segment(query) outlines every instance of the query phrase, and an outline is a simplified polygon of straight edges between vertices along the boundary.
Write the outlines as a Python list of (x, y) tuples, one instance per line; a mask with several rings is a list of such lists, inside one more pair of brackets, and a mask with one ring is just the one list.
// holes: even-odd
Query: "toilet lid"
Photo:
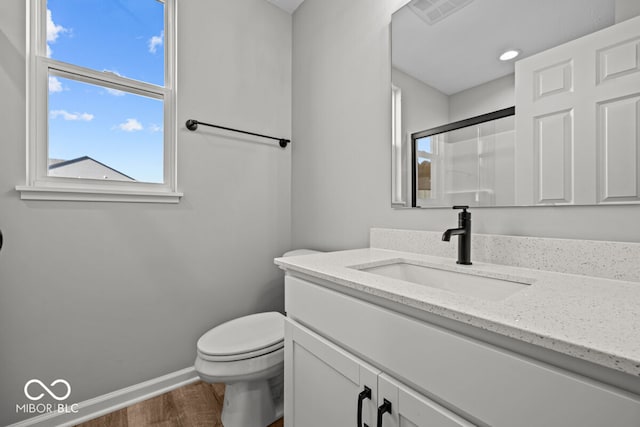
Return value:
[(284, 336), (284, 316), (277, 312), (265, 312), (237, 318), (222, 324), (208, 331), (198, 340), (197, 347), (199, 353), (208, 356), (240, 356), (251, 352), (254, 357), (274, 350), (283, 346)]

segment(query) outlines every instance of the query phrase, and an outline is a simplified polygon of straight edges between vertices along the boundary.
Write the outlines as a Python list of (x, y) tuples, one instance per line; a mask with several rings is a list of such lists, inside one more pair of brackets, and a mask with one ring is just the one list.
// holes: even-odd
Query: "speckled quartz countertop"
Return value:
[[(418, 309), (585, 360), (636, 376), (640, 376), (640, 283), (485, 263), (474, 261), (473, 266), (458, 266), (453, 259), (416, 253), (374, 248), (361, 249), (282, 258), (274, 260), (281, 268), (326, 280), (368, 294)], [(417, 264), (466, 273), (529, 283), (523, 289), (503, 299), (491, 300), (469, 296), (379, 275), (357, 269), (387, 264), (393, 260), (402, 260)]]

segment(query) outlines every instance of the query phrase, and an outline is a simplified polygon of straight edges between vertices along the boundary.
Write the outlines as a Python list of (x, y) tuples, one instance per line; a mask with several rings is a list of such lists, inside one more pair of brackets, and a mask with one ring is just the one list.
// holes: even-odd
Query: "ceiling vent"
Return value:
[(428, 24), (432, 25), (450, 15), (454, 13), (473, 1), (474, 0), (414, 0), (409, 3), (409, 6), (412, 11)]

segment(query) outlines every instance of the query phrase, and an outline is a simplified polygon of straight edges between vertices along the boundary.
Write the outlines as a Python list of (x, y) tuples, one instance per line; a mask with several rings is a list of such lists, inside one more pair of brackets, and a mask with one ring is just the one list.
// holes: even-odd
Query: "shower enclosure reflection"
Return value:
[(411, 158), (412, 180), (408, 197), (412, 207), (427, 207), (453, 205), (483, 206), (510, 205), (515, 202), (514, 144), (515, 140), (514, 121), (514, 108), (512, 107), (461, 121), (411, 134)]

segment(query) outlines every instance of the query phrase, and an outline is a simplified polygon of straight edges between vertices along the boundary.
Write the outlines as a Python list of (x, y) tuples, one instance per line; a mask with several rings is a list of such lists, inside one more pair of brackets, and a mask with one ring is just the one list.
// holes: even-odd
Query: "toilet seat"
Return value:
[(240, 381), (251, 381), (261, 378), (268, 378), (283, 372), (284, 352), (284, 316), (277, 312), (265, 312), (234, 319), (211, 329), (198, 340), (195, 367), (200, 377), (207, 382), (217, 382), (232, 383)]
[(251, 381), (262, 378), (268, 378), (284, 371), (284, 348), (280, 349), (257, 357), (245, 359), (220, 362), (209, 361), (204, 359), (200, 356), (196, 357), (195, 368), (201, 378), (207, 382), (214, 383), (232, 383), (240, 381)]
[(206, 333), (198, 340), (197, 347), (198, 356), (204, 360), (215, 362), (223, 362), (243, 360), (259, 357), (276, 351), (284, 347), (284, 316), (277, 312), (265, 312), (234, 319), (217, 326)]
[(196, 352), (201, 359), (214, 362), (222, 362), (235, 361), (249, 359), (259, 357), (273, 352), (283, 348), (284, 346), (284, 341), (281, 341), (270, 346), (245, 353), (241, 353), (229, 355), (213, 355), (202, 352), (199, 350)]

